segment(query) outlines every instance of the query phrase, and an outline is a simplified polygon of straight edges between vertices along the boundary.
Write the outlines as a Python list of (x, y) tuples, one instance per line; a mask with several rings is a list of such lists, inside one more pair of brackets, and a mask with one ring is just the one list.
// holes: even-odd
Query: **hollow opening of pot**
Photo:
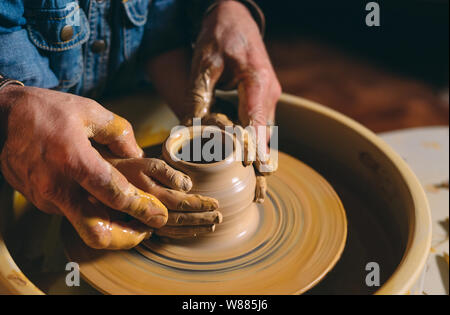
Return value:
[(233, 137), (221, 130), (208, 129), (208, 131), (198, 135), (191, 135), (191, 137), (181, 142), (177, 147), (175, 151), (175, 156), (182, 161), (199, 164), (211, 164), (225, 160), (235, 152), (235, 143)]

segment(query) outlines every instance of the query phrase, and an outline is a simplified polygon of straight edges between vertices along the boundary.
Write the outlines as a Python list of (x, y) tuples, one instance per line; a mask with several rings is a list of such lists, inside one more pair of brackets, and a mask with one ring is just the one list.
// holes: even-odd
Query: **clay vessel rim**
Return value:
[(233, 150), (227, 157), (222, 160), (213, 162), (201, 163), (191, 162), (183, 160), (177, 157), (174, 153), (176, 151), (181, 147), (183, 143), (194, 138), (194, 128), (191, 126), (186, 128), (190, 129), (189, 130), (189, 137), (186, 137), (179, 131), (172, 133), (166, 141), (163, 146), (163, 154), (175, 163), (195, 168), (202, 169), (207, 169), (224, 165), (228, 165), (236, 162), (235, 158), (235, 154), (238, 147), (240, 150), (240, 146), (239, 142), (234, 139), (232, 134), (216, 126), (201, 126), (201, 133), (206, 129), (216, 130), (220, 131), (224, 135), (230, 137), (233, 141), (234, 145)]

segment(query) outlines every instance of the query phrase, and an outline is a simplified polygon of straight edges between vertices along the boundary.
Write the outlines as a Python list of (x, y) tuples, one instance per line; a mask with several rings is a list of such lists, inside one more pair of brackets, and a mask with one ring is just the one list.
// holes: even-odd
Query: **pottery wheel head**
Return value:
[(224, 238), (219, 242), (211, 242), (208, 237), (192, 241), (166, 242), (152, 238), (134, 249), (127, 251), (97, 251), (86, 246), (69, 225), (65, 225), (62, 231), (67, 255), (70, 260), (79, 263), (82, 275), (87, 281), (101, 292), (111, 294), (296, 294), (304, 292), (319, 282), (334, 266), (343, 252), (347, 233), (347, 223), (344, 208), (336, 193), (326, 180), (313, 170), (301, 162), (280, 152), (278, 172), (268, 178), (268, 197), (263, 205), (252, 205), (247, 212), (249, 216), (246, 220), (252, 223), (253, 228), (245, 230), (245, 235), (238, 235), (234, 238)]

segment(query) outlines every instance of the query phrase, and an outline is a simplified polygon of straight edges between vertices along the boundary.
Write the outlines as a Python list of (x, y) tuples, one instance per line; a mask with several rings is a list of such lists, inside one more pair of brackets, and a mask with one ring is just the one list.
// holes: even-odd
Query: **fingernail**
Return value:
[(202, 209), (207, 210), (216, 210), (219, 206), (219, 202), (215, 199), (207, 197), (203, 197), (202, 202)]
[(141, 158), (145, 157), (144, 156), (144, 152), (142, 148), (138, 147), (137, 146), (138, 152), (138, 156)]
[(186, 192), (190, 191), (192, 188), (193, 184), (190, 178), (186, 175), (184, 175), (183, 178), (182, 182), (182, 186), (181, 189)]

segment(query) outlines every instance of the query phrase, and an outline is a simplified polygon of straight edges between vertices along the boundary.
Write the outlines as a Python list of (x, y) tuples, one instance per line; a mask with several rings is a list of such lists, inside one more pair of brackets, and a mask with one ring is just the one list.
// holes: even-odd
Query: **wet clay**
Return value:
[[(347, 230), (346, 216), (342, 204), (333, 189), (318, 173), (299, 161), (280, 152), (279, 169), (273, 176), (267, 178), (267, 189), (268, 197), (263, 205), (251, 203), (245, 211), (235, 210), (232, 197), (227, 204), (219, 204), (225, 221), (217, 226), (216, 231), (196, 240), (167, 241), (163, 239), (151, 238), (131, 251), (96, 251), (86, 246), (71, 229), (63, 229), (63, 237), (69, 260), (80, 261), (81, 274), (95, 287), (103, 293), (124, 294), (290, 294), (302, 293), (316, 284), (335, 264), (343, 251)], [(204, 190), (210, 189), (205, 182), (196, 187), (195, 177), (193, 189)], [(199, 168), (209, 169), (212, 164), (197, 164)], [(232, 226), (227, 227), (227, 222), (233, 222)], [(252, 179), (254, 185), (254, 173)]]
[[(162, 157), (171, 166), (189, 176), (194, 184), (189, 193), (197, 194), (216, 199), (219, 203), (219, 210), (223, 217), (223, 222), (215, 227), (215, 233), (202, 235), (203, 242), (208, 242), (213, 246), (224, 243), (226, 239), (239, 239), (250, 234), (250, 231), (256, 229), (256, 208), (251, 206), (255, 197), (256, 177), (252, 166), (245, 166), (242, 161), (236, 160), (235, 150), (240, 150), (239, 144), (231, 137), (233, 136), (220, 129), (222, 144), (228, 139), (232, 145), (233, 151), (226, 153), (222, 147), (222, 160), (215, 162), (196, 162), (184, 161), (177, 156), (179, 149), (186, 145), (191, 146), (193, 140), (200, 137), (204, 131), (219, 130), (213, 127), (194, 128), (190, 127), (188, 135), (181, 132), (172, 134), (163, 145)], [(196, 148), (190, 147), (191, 152)]]

